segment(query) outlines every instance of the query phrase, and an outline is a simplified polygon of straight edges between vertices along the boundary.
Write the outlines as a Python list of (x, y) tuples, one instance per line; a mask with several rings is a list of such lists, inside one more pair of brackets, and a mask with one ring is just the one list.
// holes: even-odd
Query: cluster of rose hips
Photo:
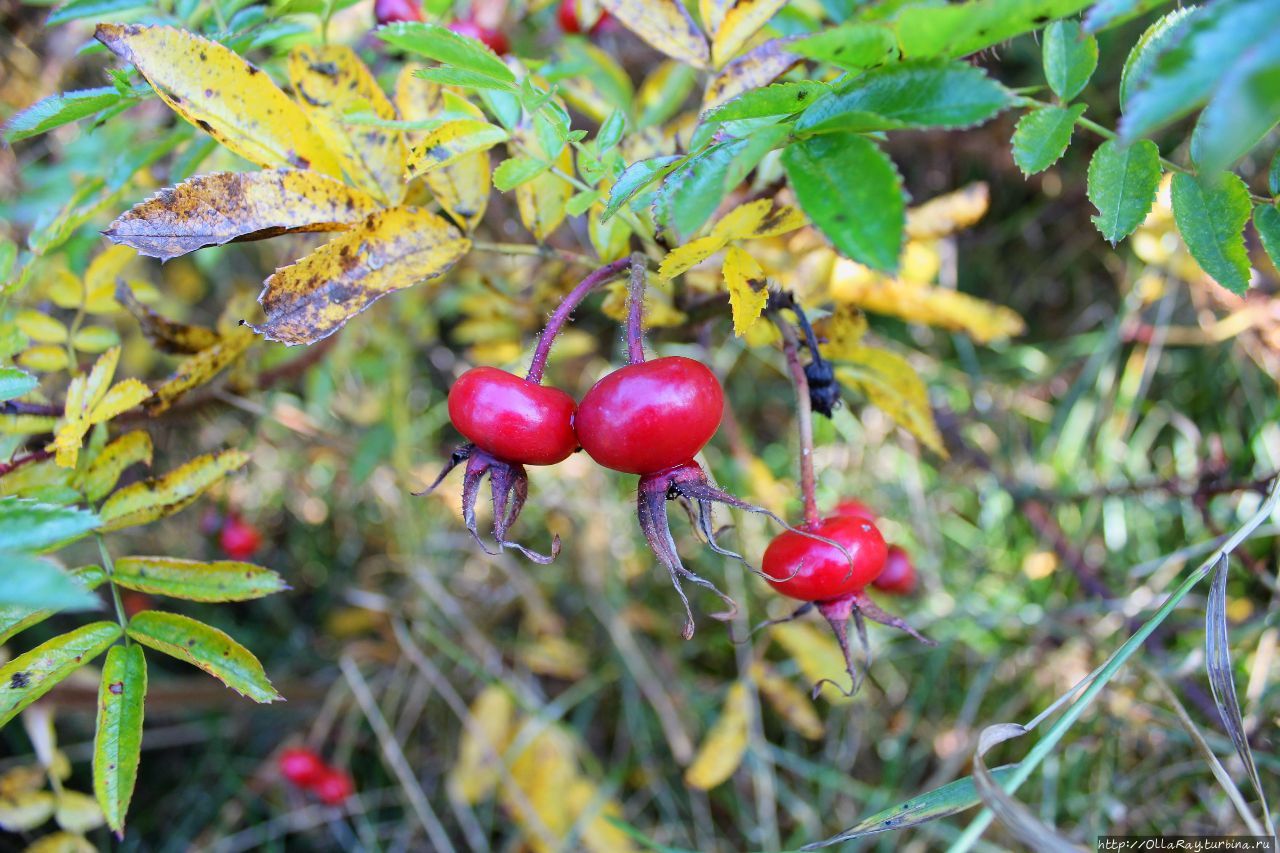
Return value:
[[(434, 489), (453, 467), (466, 462), (462, 499), (464, 524), (485, 550), (476, 525), (475, 508), (484, 476), (491, 478), (494, 537), (499, 548), (514, 548), (537, 562), (548, 563), (559, 553), (559, 538), (554, 536), (550, 555), (542, 555), (510, 540), (508, 534), (529, 496), (526, 467), (556, 464), (580, 448), (595, 462), (612, 470), (639, 475), (637, 509), (640, 527), (657, 558), (667, 570), (685, 608), (684, 638), (693, 636), (693, 619), (681, 582), (688, 581), (712, 590), (730, 609), (715, 618), (731, 619), (737, 606), (712, 583), (690, 571), (682, 563), (669, 527), (666, 503), (678, 500), (709, 547), (719, 554), (744, 559), (718, 544), (710, 508), (716, 503), (771, 516), (786, 528), (766, 548), (761, 573), (778, 592), (806, 603), (795, 616), (816, 606), (835, 629), (853, 674), (844, 625), (853, 615), (862, 633), (862, 616), (915, 633), (905, 622), (881, 611), (866, 595), (865, 588), (880, 578), (889, 560), (889, 550), (868, 511), (853, 512), (849, 506), (824, 519), (813, 508), (811, 481), (807, 486), (806, 522), (794, 529), (763, 508), (751, 505), (713, 486), (694, 458), (718, 430), (724, 411), (724, 391), (713, 373), (703, 363), (681, 356), (645, 359), (641, 329), (646, 270), (642, 255), (601, 267), (570, 292), (549, 320), (525, 378), (489, 366), (465, 371), (448, 392), (448, 410), (452, 424), (469, 442), (455, 450), (448, 465), (428, 490)], [(628, 363), (603, 377), (576, 403), (567, 392), (540, 384), (552, 341), (576, 306), (595, 288), (629, 268), (631, 273), (627, 327)], [(892, 585), (899, 589), (909, 584), (899, 577)]]
[[(610, 26), (612, 19), (607, 12), (598, 9), (596, 19), (589, 24), (580, 17), (579, 0), (562, 0), (557, 11), (557, 18), (561, 28), (567, 34), (596, 34)], [(455, 20), (448, 25), (449, 29), (461, 35), (480, 41), (497, 54), (504, 55), (511, 49), (506, 35), (499, 30), (481, 23), (472, 16)], [(375, 0), (374, 13), (377, 24), (382, 25), (399, 22), (409, 22), (424, 21), (420, 0)]]
[(284, 749), (278, 756), (277, 765), (279, 772), (287, 781), (301, 789), (311, 793), (324, 804), (334, 806), (342, 804), (354, 793), (354, 782), (347, 773), (326, 763), (316, 752), (303, 746)]

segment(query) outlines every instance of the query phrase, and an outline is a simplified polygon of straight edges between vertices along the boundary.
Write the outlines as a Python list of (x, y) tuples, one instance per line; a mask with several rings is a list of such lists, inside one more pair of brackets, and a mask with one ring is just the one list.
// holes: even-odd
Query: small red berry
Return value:
[[(780, 593), (799, 600), (820, 602), (829, 601), (860, 592), (883, 571), (887, 555), (887, 547), (879, 531), (873, 523), (865, 519), (837, 516), (830, 516), (813, 525), (804, 525), (797, 531), (784, 531), (769, 544), (763, 557), (762, 570), (770, 579), (769, 583)], [(838, 543), (848, 552), (847, 556), (831, 545), (804, 534), (825, 537)]]
[(418, 0), (375, 0), (374, 13), (377, 24), (382, 25), (398, 22), (414, 22), (423, 20), (422, 10)]
[(153, 600), (150, 595), (140, 592), (129, 590), (122, 592), (122, 605), (127, 617), (131, 618), (138, 613), (146, 610), (153, 609)]
[(320, 776), (312, 783), (311, 788), (319, 800), (327, 805), (335, 806), (344, 803), (354, 792), (354, 784), (351, 778), (344, 772), (335, 768), (325, 768)]
[(294, 785), (309, 789), (330, 772), (323, 760), (313, 751), (306, 748), (296, 747), (287, 749), (280, 753), (277, 762), (279, 771), (284, 778)]
[(448, 409), (451, 421), (460, 433), (479, 448), (506, 462), (534, 465), (550, 465), (566, 459), (579, 445), (573, 429), (574, 399), (562, 390), (537, 384), (496, 368), (478, 366), (467, 371), (453, 384), (448, 396)]
[(706, 366), (692, 359), (676, 356), (628, 365), (605, 376), (582, 398), (575, 420), (575, 430), (584, 449), (596, 462), (611, 469), (645, 475), (659, 472), (691, 461), (716, 432), (723, 416), (724, 396), (719, 382)]
[(567, 34), (580, 34), (586, 31), (593, 35), (600, 31), (609, 20), (611, 16), (605, 10), (598, 10), (596, 20), (588, 26), (583, 23), (580, 18), (580, 0), (562, 0), (558, 8), (557, 16), (561, 29)]
[(854, 499), (850, 499), (840, 502), (834, 509), (832, 514), (838, 516), (844, 516), (854, 518), (861, 518), (873, 522), (877, 520), (877, 514), (869, 506), (862, 502)]
[(917, 574), (908, 554), (905, 549), (895, 545), (888, 548), (884, 571), (871, 583), (876, 589), (893, 594), (908, 595), (914, 592), (917, 584)]
[(262, 537), (255, 527), (234, 514), (229, 514), (223, 526), (220, 537), (220, 545), (225, 555), (231, 560), (246, 560), (252, 557), (262, 545)]
[(449, 24), (448, 28), (457, 34), (478, 40), (483, 43), (496, 54), (502, 55), (507, 53), (509, 49), (509, 44), (505, 35), (500, 31), (484, 26), (473, 20), (467, 19), (459, 19)]

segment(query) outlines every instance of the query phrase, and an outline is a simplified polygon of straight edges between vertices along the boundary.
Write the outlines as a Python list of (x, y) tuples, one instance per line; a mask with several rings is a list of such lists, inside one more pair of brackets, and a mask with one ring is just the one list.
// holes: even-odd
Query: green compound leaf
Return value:
[(237, 692), (259, 703), (269, 703), (282, 698), (270, 683), (261, 664), (254, 655), (224, 632), (191, 618), (176, 614), (149, 610), (139, 613), (130, 620), (127, 631), (130, 637), (143, 645), (192, 664), (212, 675)]

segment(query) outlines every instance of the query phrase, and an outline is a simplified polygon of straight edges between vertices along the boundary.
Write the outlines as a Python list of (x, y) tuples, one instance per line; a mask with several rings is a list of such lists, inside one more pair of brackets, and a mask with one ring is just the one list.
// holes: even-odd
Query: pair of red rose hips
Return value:
[(347, 800), (354, 792), (354, 782), (348, 774), (327, 764), (316, 752), (303, 747), (293, 747), (280, 752), (277, 762), (279, 771), (284, 778), (301, 789), (311, 792), (326, 805), (339, 805)]

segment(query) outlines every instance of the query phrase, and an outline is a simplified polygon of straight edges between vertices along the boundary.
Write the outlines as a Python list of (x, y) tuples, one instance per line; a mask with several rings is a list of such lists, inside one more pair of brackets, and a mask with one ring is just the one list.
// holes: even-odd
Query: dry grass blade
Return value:
[(1264, 822), (1269, 835), (1274, 837), (1276, 832), (1243, 721), (1234, 682), (1226, 612), (1226, 587), (1229, 563), (1228, 556), (1224, 553), (1217, 563), (1207, 602), (1205, 639), (1206, 665), (1212, 693), (1220, 715), (1262, 806)]
[(1083, 848), (1069, 842), (1048, 825), (1035, 816), (1026, 806), (1019, 802), (1001, 786), (983, 760), (985, 753), (999, 744), (1025, 734), (1028, 730), (1019, 724), (1005, 723), (987, 727), (981, 733), (973, 761), (973, 777), (976, 790), (984, 803), (1015, 837), (1034, 850), (1049, 853), (1079, 853)]

